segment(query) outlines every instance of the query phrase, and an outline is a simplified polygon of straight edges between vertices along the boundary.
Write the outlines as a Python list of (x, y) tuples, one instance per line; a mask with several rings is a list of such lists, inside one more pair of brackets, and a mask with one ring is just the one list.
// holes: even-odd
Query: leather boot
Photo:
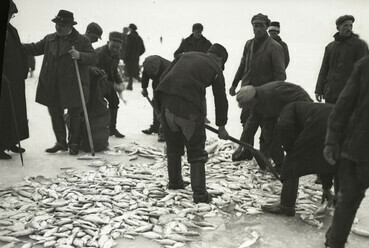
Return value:
[(149, 134), (147, 135), (154, 133), (158, 133), (158, 128), (153, 125), (149, 125), (151, 126), (147, 129), (141, 131), (145, 134)]
[(115, 137), (119, 138), (123, 138), (126, 136), (122, 134), (116, 129), (117, 115), (118, 109), (110, 109), (111, 118), (110, 121), (110, 131), (109, 135), (112, 136), (114, 135)]
[(158, 142), (164, 142), (165, 140), (163, 129), (161, 127), (159, 128), (158, 137)]
[(24, 153), (25, 151), (25, 149), (23, 148), (21, 148), (15, 145), (14, 145), (10, 147), (9, 150), (15, 153)]
[(182, 173), (181, 156), (179, 155), (168, 154), (167, 158), (168, 164), (168, 175), (169, 181), (168, 186), (167, 184), (168, 189), (183, 189), (189, 184), (188, 182), (184, 182), (182, 178)]
[(207, 193), (206, 188), (205, 163), (200, 161), (199, 161), (197, 162), (191, 163), (190, 168), (191, 185), (193, 193), (193, 197), (194, 203), (198, 203), (201, 202), (206, 203), (210, 203), (212, 199), (212, 195)]
[(282, 206), (281, 204), (277, 203), (276, 204), (270, 205), (262, 205), (261, 208), (264, 212), (266, 212), (279, 215), (294, 216), (295, 214), (295, 209), (293, 208)]
[(68, 151), (66, 142), (62, 144), (62, 143), (57, 142), (54, 146), (45, 150), (48, 153), (55, 153), (59, 151)]
[(11, 156), (4, 152), (6, 151), (2, 149), (0, 151), (0, 159), (3, 160), (8, 160), (12, 158)]

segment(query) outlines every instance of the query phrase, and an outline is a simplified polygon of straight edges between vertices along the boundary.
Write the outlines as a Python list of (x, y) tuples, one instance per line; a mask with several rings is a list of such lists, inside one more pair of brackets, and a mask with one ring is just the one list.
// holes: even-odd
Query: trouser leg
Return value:
[(295, 208), (295, 205), (297, 197), (298, 192), (299, 178), (292, 178), (290, 179), (286, 179), (283, 183), (281, 195), (281, 204), (283, 207), (287, 207), (293, 209)]
[(167, 157), (168, 167), (168, 175), (169, 181), (168, 188), (171, 189), (183, 189), (184, 187), (184, 183), (182, 177), (181, 155), (170, 154), (169, 153)]
[(268, 157), (271, 157), (276, 165), (277, 169), (281, 170), (280, 169), (282, 165), (284, 158), (284, 152), (282, 148), (280, 140), (277, 135), (276, 130), (277, 119), (275, 118), (269, 118), (271, 119), (264, 120), (262, 123), (260, 142), (260, 151)]
[(49, 107), (48, 110), (51, 117), (52, 125), (53, 130), (56, 138), (57, 143), (61, 144), (64, 146), (66, 146), (66, 129), (63, 116), (64, 112), (61, 108), (57, 107)]
[(78, 145), (80, 144), (81, 136), (81, 131), (82, 115), (83, 111), (81, 107), (78, 107), (74, 108), (68, 109), (69, 117), (70, 115), (70, 128), (69, 132), (70, 132), (68, 143), (70, 144), (74, 144)]

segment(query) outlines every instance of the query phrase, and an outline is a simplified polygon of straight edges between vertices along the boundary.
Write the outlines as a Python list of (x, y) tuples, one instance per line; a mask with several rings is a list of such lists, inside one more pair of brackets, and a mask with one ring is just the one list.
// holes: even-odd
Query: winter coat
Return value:
[[(28, 123), (26, 106), (25, 87), (25, 78), (27, 77), (28, 71), (27, 57), (22, 48), (19, 36), (17, 30), (10, 24), (8, 24), (7, 29), (3, 61), (0, 105), (0, 148), (4, 149), (16, 144), (21, 140), (27, 139), (29, 135)], [(16, 127), (14, 120), (14, 114), (17, 124), (18, 134), (17, 136)], [(14, 113), (12, 107), (11, 102), (12, 101), (14, 108)], [(10, 88), (10, 94), (9, 91), (9, 86)]]
[(211, 47), (212, 43), (203, 36), (202, 35), (199, 39), (195, 39), (193, 36), (193, 34), (191, 34), (191, 35), (182, 41), (179, 47), (174, 53), (174, 57), (175, 57), (179, 54), (186, 52), (194, 51), (198, 52), (202, 52), (206, 53), (209, 48)]
[(160, 60), (160, 64), (158, 72), (156, 75), (149, 75), (144, 68), (142, 75), (142, 88), (145, 89), (148, 87), (149, 81), (151, 78), (152, 82), (152, 88), (155, 90), (159, 83), (160, 78), (166, 69), (170, 64), (171, 62), (159, 56), (157, 56)]
[(175, 59), (169, 66), (166, 71), (161, 77), (160, 82), (155, 91), (155, 98), (159, 107), (160, 107), (160, 94), (172, 95), (181, 97), (195, 105), (204, 116), (206, 115), (206, 100), (205, 96), (207, 87), (212, 86), (214, 96), (216, 117), (216, 126), (224, 126), (227, 122), (228, 103), (225, 91), (225, 82), (222, 70), (214, 58), (209, 54), (198, 52), (188, 52), (183, 54), (178, 55)]
[(285, 66), (286, 70), (288, 66), (289, 65), (290, 59), (289, 52), (287, 44), (283, 41), (282, 40), (280, 37), (281, 36), (276, 36), (278, 37), (274, 38), (282, 47), (284, 52)]
[(136, 31), (132, 30), (128, 36), (127, 37), (126, 46), (123, 59), (126, 65), (126, 72), (129, 77), (137, 77), (139, 74), (139, 58), (145, 51), (145, 47), (142, 38), (140, 37)]
[[(353, 161), (357, 163), (369, 161), (368, 143), (369, 141), (369, 73), (369, 55), (359, 60), (355, 65), (354, 70), (345, 87), (341, 93), (331, 114), (328, 121), (328, 130), (326, 140), (326, 144), (335, 145), (337, 144), (341, 146), (341, 156)], [(342, 135), (345, 129), (347, 131), (347, 135)], [(343, 138), (343, 142), (341, 145), (340, 141), (341, 135)]]
[(119, 57), (119, 55), (113, 56), (111, 54), (109, 50), (108, 45), (103, 45), (105, 46), (100, 47), (95, 50), (98, 55), (99, 59), (98, 64), (97, 62), (97, 67), (104, 70), (107, 75), (107, 79), (112, 82), (118, 84), (122, 83), (123, 81), (118, 71)]
[(307, 102), (294, 102), (285, 106), (279, 116), (277, 127), (277, 132), (283, 147), (287, 154), (283, 163), (281, 178), (282, 180), (299, 177), (310, 174), (331, 174), (336, 172), (337, 168), (327, 163), (323, 156), (324, 143), (327, 127), (327, 123), (329, 115), (332, 110), (334, 105), (330, 104)]
[(255, 42), (255, 39), (248, 40), (245, 45), (241, 62), (237, 71), (235, 77), (233, 81), (232, 86), (236, 87), (241, 79), (242, 81), (242, 86), (251, 85), (255, 86), (259, 86), (272, 81), (284, 81), (286, 78), (285, 66), (284, 57), (284, 52), (282, 46), (278, 42), (271, 38), (272, 37), (267, 36), (263, 42), (255, 52), (253, 47)]
[(359, 39), (356, 35), (353, 34), (349, 39), (342, 41), (335, 40), (326, 46), (324, 55), (316, 86), (315, 93), (323, 96), (326, 102), (333, 103), (337, 101), (338, 97), (345, 85), (353, 70), (355, 62), (368, 54), (368, 48), (365, 42)]
[(71, 34), (65, 37), (60, 37), (55, 33), (47, 35), (40, 42), (29, 44), (23, 45), (28, 54), (36, 56), (44, 54), (36, 95), (36, 102), (50, 107), (73, 108), (82, 106), (79, 89), (77, 76), (74, 62), (69, 52), (74, 45), (75, 50), (80, 51), (80, 59), (77, 61), (85, 99), (87, 103), (89, 96), (89, 66), (97, 65), (98, 57), (91, 45), (90, 40), (85, 36), (80, 34), (73, 27)]

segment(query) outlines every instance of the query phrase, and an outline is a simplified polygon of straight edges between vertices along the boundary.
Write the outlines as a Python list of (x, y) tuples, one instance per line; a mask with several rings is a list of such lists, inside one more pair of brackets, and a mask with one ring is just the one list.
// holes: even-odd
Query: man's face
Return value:
[(120, 42), (116, 41), (109, 41), (108, 43), (108, 47), (111, 54), (112, 55), (118, 55), (120, 54), (120, 50), (122, 45)]
[(256, 38), (260, 38), (264, 36), (267, 32), (267, 25), (264, 23), (260, 23), (259, 22), (251, 24), (253, 25), (253, 29), (255, 37)]
[(347, 20), (345, 21), (339, 25), (338, 24), (337, 29), (341, 37), (342, 36), (347, 37), (351, 35), (353, 26), (353, 21), (351, 20)]
[(196, 39), (200, 39), (202, 35), (202, 30), (201, 29), (197, 29), (193, 31), (193, 37)]
[(71, 25), (67, 25), (62, 23), (56, 23), (55, 26), (56, 32), (58, 36), (65, 36), (69, 34), (72, 29), (72, 26)]
[(275, 30), (270, 30), (269, 33), (270, 37), (274, 38), (278, 37), (279, 32)]

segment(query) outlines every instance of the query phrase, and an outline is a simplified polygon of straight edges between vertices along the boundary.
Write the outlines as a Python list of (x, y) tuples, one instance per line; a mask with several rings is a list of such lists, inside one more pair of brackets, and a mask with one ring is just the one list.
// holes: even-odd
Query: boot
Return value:
[(9, 150), (15, 153), (24, 153), (25, 151), (25, 149), (23, 148), (18, 147), (15, 145), (14, 145), (10, 147)]
[(158, 134), (158, 142), (165, 142), (165, 139), (163, 130), (160, 126)]
[(0, 159), (3, 160), (8, 160), (12, 158), (11, 156), (6, 153), (5, 152), (5, 151), (1, 149), (0, 152)]
[(271, 205), (262, 205), (261, 208), (264, 212), (266, 212), (279, 215), (294, 216), (295, 214), (295, 208), (285, 207), (278, 203), (275, 204)]
[(126, 88), (126, 90), (131, 90), (132, 92), (133, 88), (133, 78), (131, 77), (129, 77), (128, 84)]
[(123, 138), (126, 136), (122, 134), (116, 129), (117, 115), (118, 109), (110, 109), (111, 118), (110, 121), (110, 131), (109, 136), (113, 136), (113, 135), (118, 138)]
[(55, 153), (59, 151), (68, 151), (67, 146), (67, 144), (66, 143), (62, 144), (63, 143), (56, 142), (54, 146), (45, 150), (48, 153)]
[(78, 155), (79, 151), (79, 146), (76, 144), (70, 144), (69, 147), (69, 154), (72, 155)]
[(212, 200), (212, 195), (207, 193), (206, 188), (205, 165), (204, 162), (198, 161), (197, 162), (191, 163), (190, 167), (191, 185), (193, 193), (193, 197), (194, 203), (198, 203), (201, 202), (206, 203), (210, 203)]
[(168, 166), (168, 175), (169, 181), (168, 186), (167, 184), (168, 189), (184, 189), (189, 183), (184, 182), (182, 178), (182, 174), (181, 157), (180, 155), (174, 155), (172, 154), (167, 156)]
[(147, 129), (141, 131), (145, 134), (149, 134), (147, 135), (154, 133), (158, 133), (158, 128), (153, 125), (149, 125), (151, 126)]
[(253, 157), (251, 151), (246, 149), (242, 146), (238, 146), (237, 148), (232, 155), (232, 161), (237, 161), (248, 160), (252, 160)]

